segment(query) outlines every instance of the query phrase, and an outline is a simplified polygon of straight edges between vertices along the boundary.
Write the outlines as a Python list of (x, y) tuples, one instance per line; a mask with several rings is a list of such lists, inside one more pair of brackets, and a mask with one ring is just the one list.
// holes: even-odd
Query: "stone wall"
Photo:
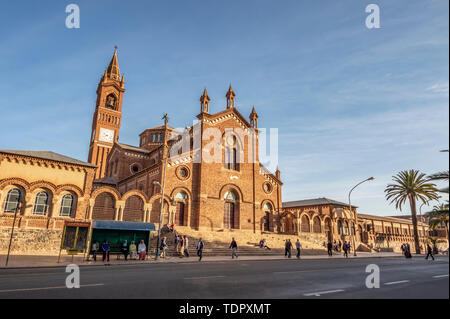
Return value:
[[(62, 234), (62, 230), (34, 229), (19, 229), (15, 228), (11, 249), (11, 255), (58, 255)], [(0, 227), (0, 254), (7, 254), (11, 232), (11, 228)]]

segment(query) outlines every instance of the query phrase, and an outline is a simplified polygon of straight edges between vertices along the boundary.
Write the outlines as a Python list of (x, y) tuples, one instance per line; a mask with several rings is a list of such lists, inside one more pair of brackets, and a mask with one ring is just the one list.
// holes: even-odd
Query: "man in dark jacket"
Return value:
[(291, 258), (291, 254), (292, 242), (291, 244), (290, 239), (287, 239), (285, 245), (285, 256), (288, 256), (286, 257)]
[(103, 261), (107, 260), (105, 261), (109, 262), (110, 260), (109, 256), (110, 250), (110, 245), (107, 240), (105, 240), (102, 245), (103, 257)]
[(204, 245), (202, 239), (203, 238), (200, 238), (198, 243), (197, 246), (197, 256), (199, 257), (199, 261), (201, 261), (202, 257), (202, 252)]
[(432, 248), (428, 243), (427, 246), (427, 255), (425, 259), (428, 260), (428, 256), (429, 258), (431, 255), (432, 260), (435, 260), (433, 255), (432, 252)]
[(128, 258), (129, 249), (127, 240), (126, 239), (123, 243), (122, 241), (121, 250), (122, 254), (124, 255), (124, 259), (127, 260)]
[(345, 240), (342, 246), (342, 248), (344, 252), (344, 257), (348, 258), (348, 246), (346, 241)]
[(237, 243), (234, 238), (233, 236), (231, 243), (229, 247), (230, 248), (232, 249), (232, 259), (236, 258), (234, 257), (238, 258), (237, 251)]
[(331, 242), (328, 242), (327, 247), (329, 257), (330, 256), (332, 256), (332, 250), (333, 246)]

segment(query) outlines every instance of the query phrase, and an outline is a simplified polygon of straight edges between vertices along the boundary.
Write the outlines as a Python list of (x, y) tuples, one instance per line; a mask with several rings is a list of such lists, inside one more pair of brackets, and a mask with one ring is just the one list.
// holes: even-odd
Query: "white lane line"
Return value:
[(393, 285), (397, 284), (406, 283), (410, 281), (411, 280), (401, 280), (403, 281), (388, 282), (383, 284), (386, 285)]
[[(57, 289), (70, 289), (65, 286), (58, 286), (56, 287), (49, 287), (31, 288), (13, 289), (4, 290), (0, 290), (0, 293), (11, 292), (30, 291), (48, 290)], [(98, 283), (100, 284), (94, 284), (80, 285), (80, 288), (88, 287), (103, 286), (105, 285), (102, 283)]]
[(304, 294), (304, 296), (317, 296), (317, 297), (322, 295), (325, 294), (335, 293), (339, 292), (343, 292), (345, 290), (341, 289), (337, 289), (339, 290), (334, 290), (318, 292), (308, 293)]
[(204, 279), (220, 278), (224, 278), (226, 276), (208, 276), (206, 277), (193, 277), (185, 278), (183, 279), (189, 280)]
[(318, 270), (299, 270), (295, 271), (291, 271), (277, 272), (273, 272), (273, 274), (291, 274), (296, 273), (311, 272), (315, 272)]
[(431, 277), (434, 278), (438, 278), (449, 277), (449, 274), (445, 274), (447, 275), (438, 275)]

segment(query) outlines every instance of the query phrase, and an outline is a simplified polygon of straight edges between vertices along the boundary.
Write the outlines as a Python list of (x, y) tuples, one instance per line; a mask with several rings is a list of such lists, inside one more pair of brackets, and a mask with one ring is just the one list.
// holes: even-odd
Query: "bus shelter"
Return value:
[(105, 220), (94, 220), (92, 224), (91, 246), (92, 248), (92, 243), (97, 242), (101, 245), (106, 240), (110, 243), (111, 253), (116, 253), (120, 252), (121, 244), (126, 240), (130, 244), (133, 240), (138, 245), (141, 240), (144, 240), (148, 252), (149, 248), (150, 232), (155, 230), (155, 226), (153, 223), (131, 222)]

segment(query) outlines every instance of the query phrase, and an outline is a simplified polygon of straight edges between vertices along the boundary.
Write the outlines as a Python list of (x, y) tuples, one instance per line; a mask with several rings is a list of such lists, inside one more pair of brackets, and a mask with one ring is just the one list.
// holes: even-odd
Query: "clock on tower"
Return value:
[(107, 156), (115, 142), (117, 142), (121, 123), (121, 113), (123, 94), (125, 92), (124, 83), (124, 77), (120, 73), (117, 56), (117, 47), (108, 67), (107, 68), (97, 87), (97, 98), (95, 111), (93, 117), (91, 139), (89, 150), (89, 156), (88, 161), (98, 167), (95, 176), (96, 179), (105, 177), (105, 173)]

